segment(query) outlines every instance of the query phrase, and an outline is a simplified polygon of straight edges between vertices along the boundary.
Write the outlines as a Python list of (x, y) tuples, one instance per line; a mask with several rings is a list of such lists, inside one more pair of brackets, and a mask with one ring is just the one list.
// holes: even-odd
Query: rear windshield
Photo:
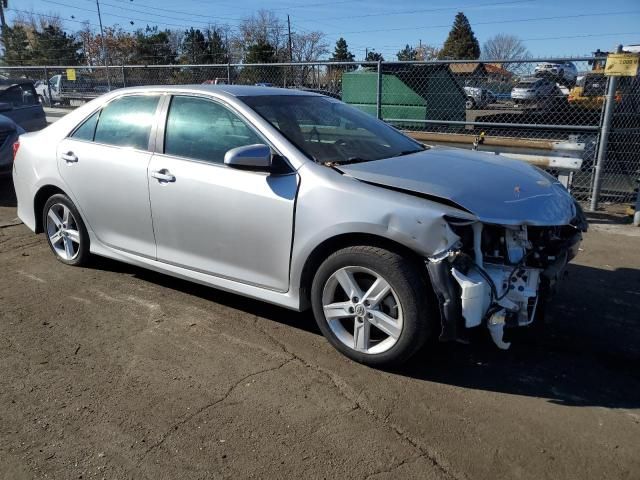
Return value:
[(266, 95), (241, 97), (243, 101), (265, 119), (310, 158), (320, 163), (351, 163), (368, 161), (404, 155), (424, 150), (424, 146), (370, 115), (335, 99), (323, 96), (291, 95)]

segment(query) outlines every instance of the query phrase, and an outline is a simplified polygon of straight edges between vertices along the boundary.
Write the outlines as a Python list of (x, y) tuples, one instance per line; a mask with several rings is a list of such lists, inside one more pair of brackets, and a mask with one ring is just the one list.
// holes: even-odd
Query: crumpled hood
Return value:
[(448, 200), (471, 212), (484, 222), (506, 225), (567, 225), (576, 215), (576, 207), (573, 198), (555, 178), (538, 168), (523, 162), (496, 155), (460, 149), (433, 147), (425, 151), (404, 156), (337, 167), (344, 173), (365, 182)]

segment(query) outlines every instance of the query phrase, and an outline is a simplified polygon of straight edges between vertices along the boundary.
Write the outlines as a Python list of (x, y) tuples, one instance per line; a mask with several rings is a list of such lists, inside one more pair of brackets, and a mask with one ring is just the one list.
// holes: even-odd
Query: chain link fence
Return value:
[(36, 89), (41, 102), (48, 106), (72, 108), (115, 88), (150, 85), (213, 84), (259, 85), (310, 90), (337, 98), (406, 131), (423, 142), (470, 148), (523, 159), (540, 166), (563, 178), (578, 200), (593, 207), (600, 201), (623, 203), (634, 199), (640, 170), (640, 85), (637, 77), (619, 79), (614, 95), (607, 150), (600, 169), (599, 188), (594, 185), (609, 81), (603, 74), (605, 57), (583, 57), (563, 59), (517, 61), (343, 62), (145, 66), (141, 65), (77, 67), (56, 66), (40, 67), (0, 67), (0, 76), (7, 78), (28, 78), (37, 82)]

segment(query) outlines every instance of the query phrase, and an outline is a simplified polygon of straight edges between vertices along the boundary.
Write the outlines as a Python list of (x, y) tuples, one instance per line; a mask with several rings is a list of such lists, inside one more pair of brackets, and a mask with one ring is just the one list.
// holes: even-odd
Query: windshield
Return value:
[(402, 134), (390, 126), (365, 113), (332, 98), (319, 96), (287, 95), (241, 96), (243, 101), (275, 127), (307, 156), (319, 163), (351, 163), (368, 161), (404, 155), (424, 150), (424, 146)]

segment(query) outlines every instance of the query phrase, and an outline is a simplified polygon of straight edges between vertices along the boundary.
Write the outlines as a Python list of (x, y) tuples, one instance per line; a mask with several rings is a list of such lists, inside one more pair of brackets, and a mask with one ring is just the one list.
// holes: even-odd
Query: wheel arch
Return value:
[[(309, 307), (310, 301), (311, 286), (315, 273), (325, 259), (335, 252), (343, 248), (358, 245), (362, 245), (373, 246), (389, 250), (411, 259), (419, 266), (423, 260), (420, 254), (403, 244), (388, 238), (375, 234), (359, 232), (337, 234), (324, 240), (313, 249), (306, 259), (302, 268), (299, 280), (300, 304), (303, 309)], [(422, 271), (427, 281), (429, 281), (426, 266)]]
[(42, 214), (46, 202), (52, 195), (61, 194), (68, 196), (66, 192), (59, 187), (51, 184), (47, 184), (39, 188), (34, 197), (34, 204), (33, 204), (35, 224), (35, 233), (42, 233), (44, 229)]

